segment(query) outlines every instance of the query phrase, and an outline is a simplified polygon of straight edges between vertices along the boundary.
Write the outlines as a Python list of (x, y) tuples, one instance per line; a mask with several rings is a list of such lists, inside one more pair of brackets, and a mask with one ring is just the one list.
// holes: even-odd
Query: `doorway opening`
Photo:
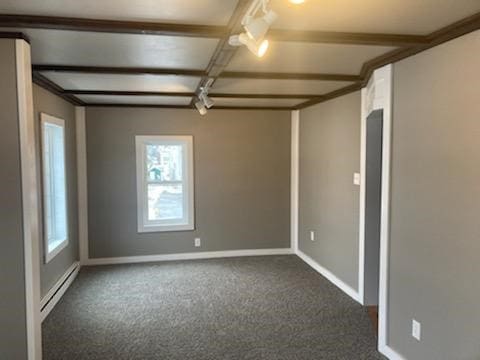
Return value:
[(378, 316), (379, 294), (380, 264), (381, 220), (382, 192), (382, 168), (383, 128), (383, 109), (372, 111), (366, 120), (365, 187), (365, 220), (364, 237), (365, 241), (364, 274), (364, 305), (367, 306), (368, 312), (376, 332), (378, 335)]

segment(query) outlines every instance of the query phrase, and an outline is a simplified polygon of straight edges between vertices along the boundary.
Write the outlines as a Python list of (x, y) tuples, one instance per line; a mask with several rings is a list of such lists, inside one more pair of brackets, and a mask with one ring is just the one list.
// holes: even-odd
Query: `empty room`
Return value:
[(0, 360), (480, 360), (480, 0), (42, 0), (0, 0)]

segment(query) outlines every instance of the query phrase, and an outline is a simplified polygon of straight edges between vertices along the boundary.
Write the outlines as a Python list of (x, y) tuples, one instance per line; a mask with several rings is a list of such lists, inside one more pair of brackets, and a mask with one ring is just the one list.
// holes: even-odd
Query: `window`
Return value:
[(193, 201), (194, 197), (193, 174), (193, 142), (191, 136), (136, 136), (137, 184), (138, 220), (138, 232), (178, 231), (194, 229), (194, 208)]
[(45, 261), (48, 262), (64, 248), (68, 243), (67, 196), (66, 191), (65, 156), (65, 138), (64, 134), (65, 126), (64, 120), (56, 118), (46, 114), (41, 114), (41, 128), (42, 150), (43, 174), (43, 214)]

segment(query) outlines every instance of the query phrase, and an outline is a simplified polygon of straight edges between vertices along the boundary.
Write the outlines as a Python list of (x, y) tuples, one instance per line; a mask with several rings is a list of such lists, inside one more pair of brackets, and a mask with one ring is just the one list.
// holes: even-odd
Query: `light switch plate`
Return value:
[(195, 238), (194, 243), (195, 247), (200, 247), (201, 245), (201, 239), (199, 238)]
[(360, 173), (354, 173), (353, 177), (353, 181), (354, 185), (360, 185)]
[(310, 233), (310, 240), (313, 241), (315, 240), (315, 232), (311, 230)]
[(421, 324), (417, 321), (414, 318), (412, 321), (412, 336), (419, 341), (421, 340)]

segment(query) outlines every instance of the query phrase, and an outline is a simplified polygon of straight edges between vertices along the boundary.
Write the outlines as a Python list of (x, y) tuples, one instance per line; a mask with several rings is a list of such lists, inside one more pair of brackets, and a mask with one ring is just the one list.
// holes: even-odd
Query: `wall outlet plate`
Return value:
[(360, 173), (354, 173), (353, 177), (353, 181), (354, 185), (360, 185), (361, 180)]
[(421, 324), (417, 321), (414, 318), (412, 321), (412, 336), (419, 341), (421, 340)]
[(195, 247), (200, 247), (201, 245), (201, 240), (200, 238), (196, 238), (195, 237), (194, 242)]
[(311, 230), (310, 233), (310, 239), (311, 241), (315, 241), (315, 231)]

